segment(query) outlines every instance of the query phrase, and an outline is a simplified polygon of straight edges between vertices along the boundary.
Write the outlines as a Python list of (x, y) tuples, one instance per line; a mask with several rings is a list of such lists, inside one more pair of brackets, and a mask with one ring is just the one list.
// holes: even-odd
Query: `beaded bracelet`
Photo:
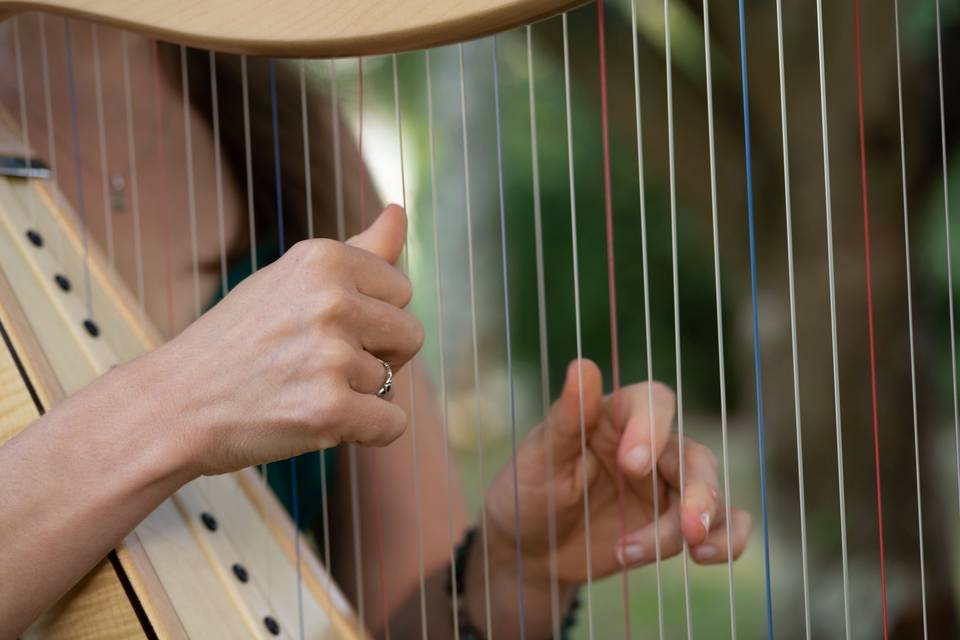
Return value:
[[(471, 621), (466, 611), (463, 595), (465, 582), (464, 577), (467, 567), (467, 559), (479, 533), (476, 527), (471, 527), (466, 531), (462, 541), (455, 547), (453, 570), (448, 574), (446, 588), (448, 595), (457, 597), (457, 624), (461, 640), (483, 640), (483, 635)], [(571, 601), (560, 628), (560, 640), (568, 640), (572, 629), (576, 622), (576, 615), (580, 605), (579, 588)], [(452, 583), (455, 576), (455, 585)]]

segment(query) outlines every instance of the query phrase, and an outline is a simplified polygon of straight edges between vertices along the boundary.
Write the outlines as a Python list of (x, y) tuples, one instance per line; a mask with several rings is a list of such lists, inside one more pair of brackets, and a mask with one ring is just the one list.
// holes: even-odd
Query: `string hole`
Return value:
[(65, 275), (61, 274), (56, 274), (54, 278), (55, 281), (62, 291), (66, 292), (70, 291), (72, 286), (70, 281)]
[(247, 571), (244, 566), (236, 562), (232, 567), (233, 572), (237, 579), (242, 583), (247, 583), (249, 579), (249, 575)]
[(213, 532), (217, 530), (218, 526), (218, 522), (214, 516), (208, 512), (203, 512), (200, 517), (203, 523), (209, 531)]
[(278, 636), (280, 633), (280, 627), (278, 622), (271, 616), (266, 616), (263, 620), (265, 626), (271, 635)]
[(95, 338), (99, 337), (100, 333), (99, 327), (93, 320), (88, 318), (83, 321), (83, 325), (86, 330), (91, 337)]
[(26, 235), (29, 240), (34, 246), (39, 248), (43, 246), (44, 242), (43, 238), (40, 233), (32, 229), (31, 229), (26, 232)]

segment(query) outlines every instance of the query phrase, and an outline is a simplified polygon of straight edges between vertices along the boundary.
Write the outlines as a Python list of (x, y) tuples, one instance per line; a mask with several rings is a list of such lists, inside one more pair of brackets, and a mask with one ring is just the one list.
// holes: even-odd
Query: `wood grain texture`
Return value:
[(0, 0), (0, 15), (29, 10), (40, 10), (108, 23), (157, 36), (163, 39), (224, 51), (279, 56), (317, 57), (359, 56), (425, 48), (473, 39), (545, 18), (584, 3), (584, 0), (274, 0), (204, 0), (150, 0), (134, 2), (122, 0)]
[(144, 634), (141, 624), (110, 562), (104, 559), (63, 598), (43, 615), (23, 636), (23, 640), (124, 640), (132, 638), (142, 638)]

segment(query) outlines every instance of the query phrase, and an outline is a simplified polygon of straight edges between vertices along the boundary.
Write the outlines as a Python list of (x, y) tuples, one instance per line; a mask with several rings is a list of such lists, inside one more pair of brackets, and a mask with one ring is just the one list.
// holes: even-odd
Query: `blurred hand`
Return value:
[(395, 265), (406, 236), (406, 215), (400, 207), (390, 205), (366, 231), (344, 243), (323, 239), (299, 242), (274, 263), (248, 278), (179, 336), (145, 358), (169, 374), (171, 413), (186, 454), (199, 473), (215, 474), (349, 442), (380, 446), (395, 440), (406, 428), (406, 414), (400, 407), (375, 395), (385, 381), (385, 369), (377, 358), (390, 362), (395, 372), (419, 350), (423, 342), (423, 325), (404, 309), (412, 295), (410, 282)]
[[(524, 562), (525, 594), (528, 602), (549, 587), (550, 557), (549, 532), (551, 491), (556, 529), (556, 572), (562, 593), (587, 579), (586, 557), (587, 545), (584, 512), (584, 482), (589, 493), (590, 549), (593, 579), (598, 579), (627, 567), (632, 568), (655, 562), (657, 535), (662, 559), (681, 553), (685, 538), (695, 561), (704, 564), (727, 562), (727, 529), (731, 532), (733, 557), (737, 559), (746, 546), (752, 522), (745, 510), (732, 509), (732, 522), (727, 522), (718, 483), (716, 457), (707, 447), (687, 438), (684, 443), (685, 497), (681, 505), (679, 439), (671, 432), (675, 403), (673, 391), (659, 383), (634, 384), (604, 398), (600, 371), (593, 362), (570, 363), (563, 391), (544, 422), (531, 431), (520, 444), (517, 457), (521, 550)], [(491, 485), (485, 500), (491, 573), (515, 575), (516, 549), (513, 469), (508, 464)], [(659, 514), (654, 512), (653, 489), (656, 480)], [(499, 590), (516, 596), (507, 579)], [(581, 433), (581, 388), (577, 370), (582, 374), (582, 425)], [(649, 401), (652, 397), (653, 426), (651, 430)], [(651, 473), (654, 459), (658, 462), (656, 477)], [(619, 499), (618, 482), (622, 480), (622, 504)]]

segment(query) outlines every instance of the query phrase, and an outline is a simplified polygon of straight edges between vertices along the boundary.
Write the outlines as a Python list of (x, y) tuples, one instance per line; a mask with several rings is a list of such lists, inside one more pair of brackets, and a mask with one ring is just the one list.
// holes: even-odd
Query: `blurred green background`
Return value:
[[(444, 358), (452, 440), (471, 499), (477, 506), (483, 489), (476, 454), (481, 437), (487, 452), (485, 480), (510, 456), (508, 383), (516, 390), (517, 428), (523, 433), (542, 418), (541, 376), (555, 395), (577, 346), (573, 277), (578, 270), (583, 354), (599, 363), (610, 386), (611, 351), (607, 255), (614, 250), (620, 363), (624, 383), (654, 378), (682, 388), (686, 432), (720, 451), (720, 408), (702, 8), (698, 2), (671, 1), (677, 196), (681, 380), (676, 375), (663, 4), (638, 0), (635, 25), (627, 2), (609, 2), (606, 7), (609, 77), (614, 247), (605, 242), (596, 4), (569, 13), (578, 262), (573, 264), (561, 21), (557, 18), (531, 26), (534, 76), (528, 74), (527, 30), (498, 35), (511, 336), (506, 337), (495, 140), (492, 45), (490, 38), (463, 45), (466, 104), (461, 105), (459, 51), (455, 45), (430, 51), (430, 110), (423, 52), (398, 56), (407, 190), (401, 194), (390, 57), (364, 61), (366, 154), (385, 198), (407, 201), (416, 231), (410, 254), (418, 311), (431, 336), (423, 357), (436, 375)], [(918, 447), (925, 514), (927, 614), (933, 637), (954, 637), (956, 612), (956, 468), (934, 2), (912, 2), (901, 7), (905, 161), (916, 349)], [(784, 18), (800, 379), (799, 427), (803, 436), (811, 627), (814, 638), (843, 636), (837, 456), (830, 332), (815, 3), (786, 0)], [(863, 2), (862, 17), (868, 175), (871, 206), (888, 594), (892, 637), (922, 637), (912, 401), (906, 306), (906, 271), (893, 3)], [(758, 0), (746, 3), (760, 282), (760, 333), (768, 455), (774, 624), (780, 637), (804, 637), (804, 600), (801, 579), (796, 408), (794, 404), (775, 2)], [(838, 359), (853, 637), (878, 637), (881, 621), (858, 145), (852, 1), (824, 6), (838, 320)], [(736, 5), (727, 2), (712, 8), (722, 306), (731, 443), (724, 470), (730, 474), (734, 502), (754, 514), (754, 540), (734, 572), (738, 638), (766, 636), (744, 175)], [(730, 636), (727, 568), (691, 566), (689, 588), (694, 637)], [(959, 57), (960, 6), (947, 3), (942, 10), (947, 157), (953, 193), (960, 184), (955, 138), (958, 93), (951, 79)], [(631, 573), (631, 618), (634, 637), (656, 637), (658, 625), (655, 571), (650, 567)], [(620, 582), (616, 576), (593, 585), (593, 638), (623, 635)], [(663, 562), (664, 630), (668, 638), (686, 637), (684, 587), (678, 559)], [(532, 154), (539, 164), (548, 367), (541, 368)], [(467, 248), (474, 252), (481, 401), (480, 416), (475, 413)], [(631, 37), (638, 32), (645, 191), (639, 189)], [(338, 64), (342, 110), (356, 119), (356, 65), (346, 60)], [(473, 246), (468, 248), (462, 117), (466, 108)], [(641, 254), (641, 195), (647, 217), (650, 291), (644, 292)], [(530, 82), (534, 82), (538, 146), (531, 147)], [(650, 294), (651, 334), (644, 331), (644, 294)], [(513, 380), (506, 373), (506, 340), (513, 349)], [(582, 609), (576, 636), (588, 637), (586, 611)], [(960, 244), (955, 225), (950, 240), (955, 258)]]

